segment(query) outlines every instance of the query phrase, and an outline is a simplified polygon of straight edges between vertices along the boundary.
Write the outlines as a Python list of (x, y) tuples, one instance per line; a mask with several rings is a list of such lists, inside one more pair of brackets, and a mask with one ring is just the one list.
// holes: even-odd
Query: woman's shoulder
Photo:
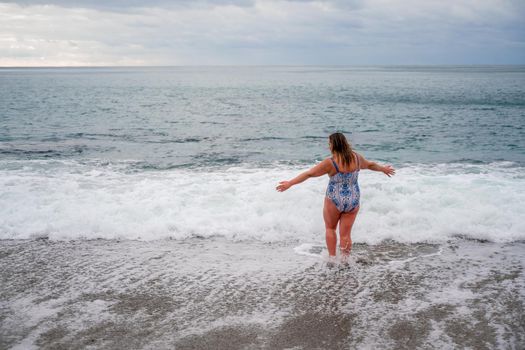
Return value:
[(356, 155), (355, 156), (359, 158), (359, 160), (363, 160), (364, 159), (364, 155), (363, 157), (359, 152), (355, 151), (352, 152)]
[(326, 158), (321, 162), (323, 163), (328, 165), (328, 164), (330, 165), (334, 163), (334, 158), (331, 156)]
[(323, 167), (328, 169), (332, 167), (334, 162), (334, 161), (333, 157), (327, 157), (323, 159), (319, 164), (323, 166)]
[(359, 162), (359, 168), (362, 169), (366, 168), (367, 161), (364, 156), (359, 153), (355, 151), (354, 152)]

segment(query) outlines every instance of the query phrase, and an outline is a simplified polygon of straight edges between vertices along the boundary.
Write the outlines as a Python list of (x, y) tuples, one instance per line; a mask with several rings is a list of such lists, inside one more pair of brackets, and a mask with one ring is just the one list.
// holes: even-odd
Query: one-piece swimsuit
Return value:
[(349, 212), (359, 206), (360, 195), (360, 191), (358, 183), (358, 177), (360, 166), (359, 161), (359, 157), (354, 153), (357, 160), (357, 169), (352, 172), (340, 172), (338, 166), (332, 157), (331, 159), (337, 173), (330, 177), (326, 195), (335, 205), (340, 212)]

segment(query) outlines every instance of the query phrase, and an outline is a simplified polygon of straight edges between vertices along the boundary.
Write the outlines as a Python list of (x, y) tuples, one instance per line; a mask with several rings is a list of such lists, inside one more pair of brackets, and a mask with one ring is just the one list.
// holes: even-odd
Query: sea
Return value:
[[(312, 349), (435, 348), (525, 348), (525, 66), (190, 66), (172, 67), (0, 68), (0, 349), (108, 348)], [(327, 264), (322, 211), (328, 176), (313, 178), (282, 193), (274, 190), (280, 181), (290, 179), (330, 156), (327, 137), (333, 132), (344, 132), (353, 149), (368, 159), (397, 169), (393, 177), (368, 170), (360, 170), (361, 206), (352, 230), (353, 260), (346, 264)]]

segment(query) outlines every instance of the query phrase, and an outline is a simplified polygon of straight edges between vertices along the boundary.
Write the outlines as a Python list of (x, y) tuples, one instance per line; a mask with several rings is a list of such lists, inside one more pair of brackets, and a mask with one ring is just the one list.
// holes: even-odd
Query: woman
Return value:
[(328, 174), (330, 178), (324, 201), (323, 217), (325, 222), (326, 236), (326, 242), (330, 258), (335, 258), (337, 241), (336, 229), (339, 222), (340, 248), (343, 258), (348, 257), (352, 246), (351, 235), (351, 230), (359, 209), (360, 190), (358, 184), (359, 169), (368, 169), (382, 172), (390, 177), (395, 174), (395, 170), (389, 165), (383, 166), (368, 160), (353, 151), (345, 136), (341, 133), (335, 133), (329, 136), (329, 148), (333, 157), (324, 160), (309, 170), (300, 174), (292, 180), (280, 182), (276, 189), (280, 192), (285, 191), (291, 187), (303, 182), (311, 177), (317, 177)]

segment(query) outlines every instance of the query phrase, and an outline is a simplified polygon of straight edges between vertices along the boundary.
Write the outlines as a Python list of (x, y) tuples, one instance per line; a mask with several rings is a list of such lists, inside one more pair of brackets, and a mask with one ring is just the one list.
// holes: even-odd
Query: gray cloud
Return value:
[(463, 0), (437, 1), (399, 0), (387, 2), (378, 0), (286, 1), (269, 0), (161, 1), (142, 2), (148, 7), (142, 7), (140, 1), (53, 1), (53, 6), (38, 6), (49, 1), (38, 0), (13, 3), (0, 3), (0, 65), (38, 65), (231, 64), (424, 64), (457, 63), (525, 63), (525, 2), (505, 0)]
[(149, 0), (147, 1), (141, 0), (61, 0), (16, 0), (7, 2), (24, 6), (41, 5), (51, 5), (69, 8), (83, 8), (98, 9), (114, 11), (125, 11), (132, 9), (153, 7), (170, 8), (191, 7), (214, 6), (223, 6), (227, 5), (247, 7), (248, 6), (253, 6), (255, 0)]

